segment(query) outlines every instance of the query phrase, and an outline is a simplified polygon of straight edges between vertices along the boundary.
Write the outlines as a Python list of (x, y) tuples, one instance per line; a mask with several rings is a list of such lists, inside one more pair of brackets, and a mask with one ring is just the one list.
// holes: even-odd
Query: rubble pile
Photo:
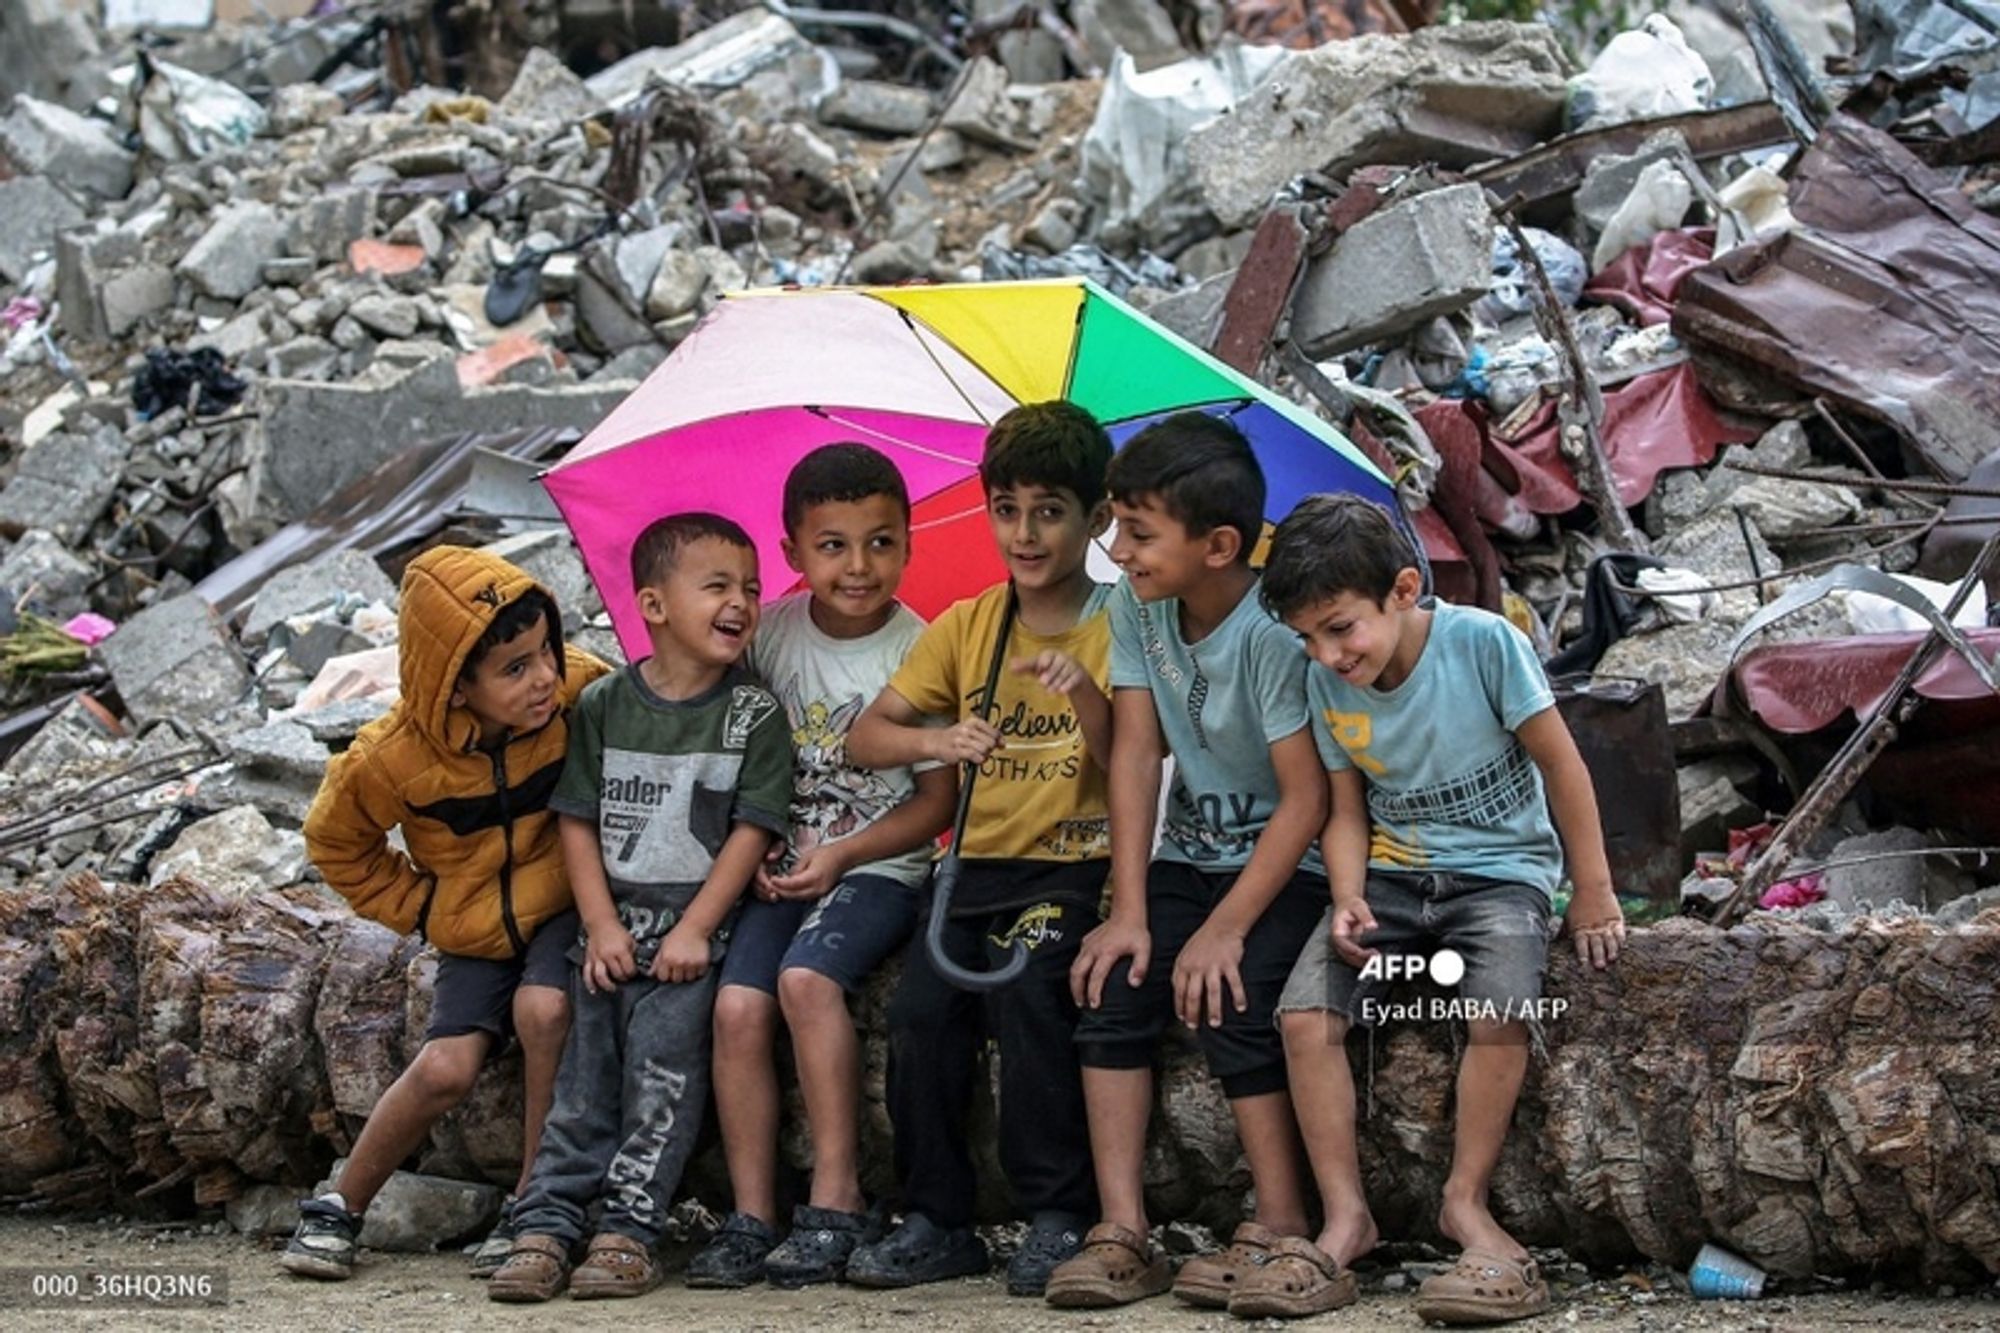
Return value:
[[(765, 285), (989, 280), (1080, 272), (1345, 431), (1394, 478), (1440, 593), (1509, 615), (1550, 663), (1575, 731), (1632, 737), (1590, 752), (1623, 887), (1655, 911), (1733, 919), (1758, 906), (1822, 931), (1865, 932), (1889, 917), (1961, 925), (1996, 905), (1986, 846), (1997, 842), (1989, 540), (1999, 523), (2000, 39), (1939, 0), (1673, 5), (1617, 35), (1497, 21), (1425, 24), (1423, 7), (1087, 0), (1039, 6), (894, 3), (866, 12), (762, 4), (710, 21), (706, 10), (558, 5), (511, 27), (364, 9), (174, 29), (136, 2), (139, 27), (108, 28), (51, 0), (0, 0), (0, 901), (13, 914), (80, 871), (111, 885), (180, 885), (173, 950), (245, 930), (300, 954), (365, 930), (314, 888), (295, 833), (328, 757), (395, 699), (396, 574), (429, 542), (490, 543), (555, 589), (572, 638), (616, 659), (605, 610), (535, 476), (657, 366), (728, 290)], [(133, 1125), (47, 1090), (54, 1136), (71, 1112), (142, 1181), (194, 1171), (205, 1202), (323, 1168), (382, 1077), (401, 1055), (401, 1016), (368, 1037), (317, 1019), (312, 1083), (256, 1091), (254, 1114), (313, 1118), (198, 1152), (169, 1112), (166, 1067)], [(1194, 1075), (1168, 1081), (1158, 1188), (1242, 1189), (1235, 1156), (1194, 1169), (1211, 1145)], [(493, 1174), (460, 1126), (439, 1131), (438, 1170)], [(148, 941), (168, 927), (116, 892), (88, 903)], [(80, 1198), (72, 1156), (7, 1188)], [(379, 940), (365, 953), (398, 981), (420, 965)], [(1894, 713), (1894, 744), (1840, 748)]]

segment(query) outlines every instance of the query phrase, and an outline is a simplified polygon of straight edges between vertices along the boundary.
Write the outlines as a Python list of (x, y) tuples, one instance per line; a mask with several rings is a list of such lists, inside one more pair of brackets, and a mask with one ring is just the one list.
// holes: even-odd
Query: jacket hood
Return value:
[(405, 570), (400, 593), (399, 628), (399, 676), (403, 706), (412, 722), (426, 735), (448, 751), (463, 752), (476, 748), (481, 730), (479, 719), (463, 706), (453, 706), (452, 698), (459, 676), (475, 644), (505, 606), (532, 591), (547, 591), (525, 572), (500, 557), (466, 547), (440, 546), (420, 554)]

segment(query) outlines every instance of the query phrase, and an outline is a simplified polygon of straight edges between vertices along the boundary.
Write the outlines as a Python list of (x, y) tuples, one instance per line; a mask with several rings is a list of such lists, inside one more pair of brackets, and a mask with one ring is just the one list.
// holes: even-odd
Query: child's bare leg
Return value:
[(778, 1224), (776, 1192), (777, 1137), (780, 1111), (778, 1082), (772, 1056), (780, 1013), (777, 998), (753, 987), (731, 985), (719, 989), (713, 1011), (713, 1079), (718, 1121), (736, 1210), (774, 1226)]
[(1527, 1024), (1521, 1022), (1472, 1021), (1468, 1025), (1468, 1043), (1458, 1072), (1454, 1154), (1438, 1220), (1440, 1231), (1467, 1249), (1476, 1249), (1520, 1259), (1528, 1258), (1526, 1250), (1495, 1221), (1488, 1209), (1488, 1192), (1526, 1071), (1529, 1053)]
[(1256, 1198), (1255, 1220), (1282, 1236), (1303, 1236), (1307, 1230), (1306, 1205), (1303, 1190), (1298, 1126), (1288, 1093), (1283, 1091), (1232, 1099), (1230, 1105), (1252, 1177)]
[(1102, 1220), (1122, 1225), (1143, 1236), (1149, 1229), (1143, 1200), (1144, 1156), (1153, 1089), (1152, 1069), (1115, 1069), (1084, 1067), (1082, 1077)]
[(568, 995), (557, 987), (524, 984), (515, 991), (512, 1008), (515, 1032), (522, 1049), (524, 1098), (523, 1139), (523, 1159), (514, 1192), (517, 1196), (525, 1190), (552, 1100), (555, 1080), (569, 1026)]
[(425, 1139), (436, 1120), (461, 1102), (472, 1086), (483, 1063), (492, 1038), (482, 1031), (427, 1040), (412, 1063), (378, 1101), (354, 1146), (335, 1186), (350, 1212), (361, 1214), (391, 1175)]
[(1349, 1020), (1325, 1011), (1294, 1011), (1280, 1016), (1292, 1095), (1305, 1148), (1322, 1201), (1325, 1223), (1315, 1242), (1319, 1248), (1345, 1266), (1375, 1247), (1380, 1236), (1366, 1203), (1359, 1169), (1356, 1136), (1356, 1095), (1344, 1045)]
[(794, 967), (779, 974), (779, 1000), (793, 1037), (793, 1048), (813, 1146), (814, 1159), (809, 1201), (812, 1206), (851, 1213), (863, 1211), (866, 1203), (860, 1187), (858, 1154), (861, 1048), (841, 984), (810, 969)]

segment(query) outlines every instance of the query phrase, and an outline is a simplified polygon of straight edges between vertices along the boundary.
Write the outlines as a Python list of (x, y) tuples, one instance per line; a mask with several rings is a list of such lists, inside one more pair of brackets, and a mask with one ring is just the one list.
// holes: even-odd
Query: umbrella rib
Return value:
[(876, 439), (910, 452), (942, 461), (968, 466), (968, 460), (951, 453), (918, 444), (884, 432), (862, 423), (845, 418), (822, 407), (814, 407), (807, 409), (830, 422), (860, 433), (872, 436)]
[(897, 313), (939, 373), (953, 389), (977, 419), (989, 427), (993, 424), (945, 367), (940, 359), (917, 328), (917, 323), (908, 311), (898, 307)]

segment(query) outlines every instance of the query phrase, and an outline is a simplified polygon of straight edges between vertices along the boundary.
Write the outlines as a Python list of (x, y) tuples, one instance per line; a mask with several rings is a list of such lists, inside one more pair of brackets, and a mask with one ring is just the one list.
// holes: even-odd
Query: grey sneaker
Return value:
[(503, 1200), (498, 1221), (492, 1230), (476, 1249), (471, 1259), (471, 1277), (481, 1280), (488, 1279), (506, 1262), (518, 1233), (512, 1217), (516, 1197), (510, 1193)]
[(1084, 1219), (1076, 1215), (1058, 1212), (1045, 1212), (1036, 1215), (1020, 1247), (1008, 1262), (1005, 1287), (1010, 1295), (1028, 1297), (1043, 1297), (1050, 1276), (1057, 1266), (1076, 1255), (1082, 1247), (1086, 1225)]
[(326, 1280), (344, 1280), (352, 1275), (362, 1218), (329, 1199), (307, 1199), (299, 1203), (300, 1222), (280, 1258), (280, 1265), (291, 1274)]

